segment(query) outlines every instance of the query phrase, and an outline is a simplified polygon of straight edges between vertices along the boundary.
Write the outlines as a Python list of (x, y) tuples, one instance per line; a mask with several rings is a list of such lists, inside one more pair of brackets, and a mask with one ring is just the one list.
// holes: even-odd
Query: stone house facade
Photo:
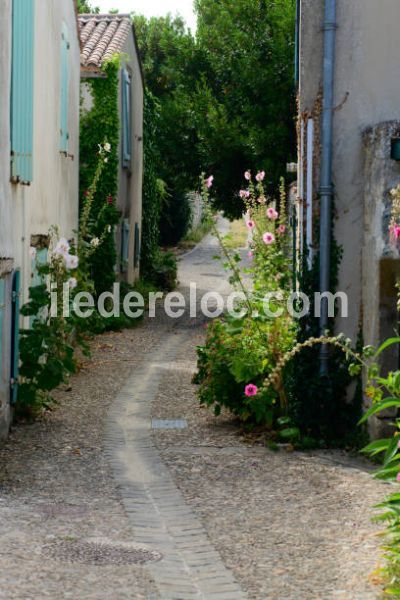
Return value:
[[(320, 204), (321, 129), (323, 102), (324, 39), (326, 30), (335, 31), (333, 86), (334, 98), (332, 107), (333, 131), (332, 147), (333, 221), (334, 237), (344, 252), (338, 272), (338, 289), (348, 295), (349, 317), (336, 319), (336, 331), (344, 333), (354, 341), (361, 332), (365, 344), (375, 345), (398, 330), (395, 281), (399, 266), (399, 254), (390, 247), (388, 237), (389, 191), (400, 182), (400, 163), (393, 159), (393, 145), (400, 136), (400, 60), (397, 41), (397, 32), (400, 19), (400, 3), (396, 0), (350, 0), (337, 0), (329, 5), (335, 12), (335, 22), (327, 24), (324, 12), (328, 1), (298, 0), (298, 47), (299, 143), (297, 220), (299, 224), (298, 249), (308, 254), (310, 264), (318, 241), (318, 224)], [(398, 368), (399, 358), (396, 352), (385, 359), (387, 368)]]

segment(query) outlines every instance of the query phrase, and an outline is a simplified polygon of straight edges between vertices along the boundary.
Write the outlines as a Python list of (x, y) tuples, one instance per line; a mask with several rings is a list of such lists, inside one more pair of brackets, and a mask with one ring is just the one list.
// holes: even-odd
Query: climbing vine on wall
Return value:
[(144, 169), (143, 192), (142, 233), (142, 242), (141, 263), (142, 275), (146, 278), (151, 279), (152, 271), (157, 258), (159, 241), (159, 226), (162, 203), (163, 189), (161, 180), (158, 177), (158, 163), (157, 130), (159, 122), (159, 115), (160, 107), (158, 101), (148, 89), (145, 93), (144, 104)]
[[(115, 244), (114, 226), (119, 222), (119, 214), (117, 209), (119, 138), (120, 127), (118, 102), (120, 57), (116, 56), (103, 66), (104, 77), (87, 79), (85, 83), (92, 100), (90, 110), (86, 109), (82, 101), (80, 138), (81, 154), (80, 177), (80, 199), (84, 199), (97, 167), (99, 144), (108, 143), (112, 148), (97, 187), (92, 207), (93, 220), (96, 222), (94, 234), (100, 236), (107, 226), (111, 224), (111, 229), (100, 249), (93, 257), (90, 267), (97, 295), (110, 289), (115, 279), (115, 267), (117, 256)], [(101, 219), (93, 218), (101, 213)]]

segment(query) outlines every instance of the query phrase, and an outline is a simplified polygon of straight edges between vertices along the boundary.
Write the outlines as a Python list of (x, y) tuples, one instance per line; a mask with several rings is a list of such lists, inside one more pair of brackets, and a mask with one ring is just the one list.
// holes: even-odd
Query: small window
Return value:
[(68, 126), (68, 111), (69, 105), (68, 101), (69, 91), (69, 56), (70, 46), (68, 33), (68, 29), (65, 23), (63, 23), (61, 38), (61, 77), (60, 100), (60, 151), (66, 153), (68, 152), (69, 133)]
[(131, 162), (131, 138), (132, 134), (131, 123), (131, 78), (129, 73), (125, 68), (122, 71), (122, 146), (122, 163), (124, 168), (130, 168)]

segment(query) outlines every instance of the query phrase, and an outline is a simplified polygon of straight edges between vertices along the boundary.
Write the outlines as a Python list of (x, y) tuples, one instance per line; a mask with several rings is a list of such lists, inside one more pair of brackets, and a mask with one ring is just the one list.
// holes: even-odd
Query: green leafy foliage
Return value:
[[(117, 209), (116, 200), (118, 189), (118, 165), (119, 133), (120, 127), (118, 107), (119, 57), (116, 57), (103, 66), (106, 77), (90, 79), (87, 82), (93, 102), (90, 110), (81, 109), (81, 125), (80, 136), (81, 154), (80, 177), (80, 195), (82, 205), (95, 175), (98, 165), (98, 151), (99, 143), (108, 142), (111, 147), (106, 163), (97, 182), (90, 217), (93, 224), (93, 235), (100, 237), (108, 227), (112, 227), (104, 237), (100, 248), (91, 258), (89, 268), (97, 296), (111, 288), (115, 280), (115, 267), (117, 255), (115, 246), (114, 227), (119, 221), (119, 213)], [(101, 123), (101, 131), (98, 130)]]
[[(330, 348), (329, 371), (327, 375), (321, 375), (319, 370), (321, 345), (304, 348), (300, 354), (296, 356), (285, 369), (284, 382), (289, 398), (290, 414), (304, 436), (314, 439), (317, 446), (350, 444), (359, 446), (362, 434), (358, 432), (357, 423), (361, 415), (362, 405), (362, 388), (358, 365), (354, 366), (349, 373), (349, 364), (342, 350), (334, 347)], [(303, 256), (303, 262), (299, 278), (301, 291), (307, 295), (310, 300), (310, 313), (299, 320), (297, 342), (304, 343), (311, 337), (319, 337), (319, 322), (314, 316), (314, 292), (319, 289), (319, 252), (316, 251), (311, 269), (308, 268), (307, 257)], [(331, 290), (335, 289), (338, 282), (338, 272), (343, 252), (333, 237), (331, 253)], [(353, 377), (357, 377), (357, 387), (351, 402), (347, 397), (347, 391)], [(335, 319), (330, 319), (329, 330), (333, 331)], [(357, 344), (357, 349), (363, 348), (361, 338)], [(315, 225), (317, 235), (319, 225), (318, 221)]]
[[(276, 306), (271, 301), (269, 314), (264, 308), (264, 295), (273, 292), (284, 301), (288, 295), (291, 278), (289, 261), (285, 250), (289, 238), (285, 210), (285, 196), (282, 192), (280, 203), (281, 215), (276, 211), (272, 202), (268, 205), (263, 184), (250, 181), (246, 203), (253, 230), (252, 251), (254, 255), (253, 267), (250, 271), (253, 283), (251, 292), (244, 283), (240, 266), (241, 258), (239, 254), (229, 250), (215, 225), (213, 230), (219, 241), (224, 262), (229, 273), (231, 284), (243, 293), (243, 300), (237, 307), (235, 314), (226, 314), (223, 319), (217, 319), (209, 325), (205, 345), (198, 348), (198, 373), (194, 381), (200, 386), (198, 392), (201, 404), (213, 407), (217, 416), (224, 407), (249, 425), (255, 424), (272, 427), (278, 418), (286, 414), (287, 408), (285, 392), (280, 383), (274, 387), (264, 385), (265, 379), (277, 366), (281, 358), (293, 347), (296, 326), (289, 314), (283, 310), (279, 317), (274, 316)], [(210, 210), (209, 190), (203, 185), (204, 204)], [(264, 242), (266, 233), (273, 238), (273, 243)]]
[(99, 7), (93, 7), (89, 1), (87, 0), (77, 0), (77, 3), (78, 13), (84, 13), (88, 14), (89, 13), (93, 13), (98, 14), (100, 11)]
[(295, 103), (293, 79), (295, 4), (294, 0), (223, 0), (219, 3), (212, 0), (196, 0), (195, 4), (198, 17), (198, 28), (197, 41), (208, 66), (198, 87), (197, 99), (203, 168), (214, 174), (217, 203), (229, 216), (240, 217), (241, 207), (235, 196), (240, 188), (242, 166), (252, 169), (261, 168), (267, 173), (267, 185), (269, 192), (277, 192), (280, 177), (285, 174), (287, 161), (294, 155), (296, 138), (294, 127)]
[(144, 168), (143, 191), (142, 224), (141, 275), (146, 279), (151, 279), (153, 275), (154, 264), (159, 252), (160, 229), (160, 222), (162, 207), (167, 195), (164, 182), (159, 177), (158, 170), (159, 156), (157, 144), (157, 134), (159, 126), (160, 112), (160, 107), (159, 103), (150, 91), (146, 89), (144, 100)]
[(154, 258), (154, 260), (151, 277), (150, 281), (154, 284), (156, 288), (167, 291), (171, 291), (175, 289), (177, 285), (177, 277), (178, 273), (177, 260), (175, 254), (170, 251), (163, 251), (160, 248)]
[(269, 191), (277, 190), (280, 176), (285, 173), (287, 161), (295, 154), (295, 131), (294, 124), (295, 106), (293, 75), (295, 4), (293, 0), (199, 0), (195, 3), (199, 22), (197, 37), (186, 29), (182, 19), (169, 16), (149, 19), (138, 15), (133, 17), (144, 68), (146, 85), (158, 101), (160, 107), (157, 140), (159, 158), (158, 175), (166, 184), (172, 201), (164, 209), (162, 223), (175, 222), (176, 213), (181, 218), (185, 213), (181, 206), (187, 192), (194, 189), (198, 173), (203, 170), (215, 174), (216, 190), (216, 206), (232, 217), (240, 216), (244, 206), (237, 197), (243, 164), (250, 168), (261, 165), (267, 172)]
[[(38, 415), (43, 408), (48, 408), (54, 402), (50, 392), (67, 379), (67, 375), (75, 371), (74, 350), (72, 345), (73, 335), (73, 322), (62, 315), (62, 299), (58, 303), (58, 314), (53, 316), (51, 310), (51, 297), (46, 284), (47, 278), (60, 289), (74, 273), (67, 267), (64, 259), (56, 250), (51, 255), (49, 264), (37, 265), (36, 269), (44, 282), (29, 289), (29, 301), (21, 309), (21, 314), (25, 317), (30, 317), (32, 324), (30, 329), (22, 329), (20, 333), (20, 363), (18, 394), (18, 400), (16, 408), (17, 415), (27, 418), (33, 418)], [(52, 252), (56, 243), (57, 237), (56, 231), (52, 230)]]
[[(377, 351), (370, 346), (366, 347), (356, 362), (364, 368), (368, 378), (366, 392), (372, 403), (371, 408), (365, 413), (359, 423), (363, 423), (390, 409), (397, 415), (400, 408), (400, 371), (389, 372), (386, 376), (381, 376), (381, 370), (378, 361), (382, 353), (389, 347), (400, 343), (400, 338), (393, 338), (386, 340)], [(382, 572), (385, 578), (387, 596), (400, 597), (400, 493), (395, 492), (376, 507), (380, 511), (375, 520), (386, 524), (385, 537), (385, 543), (383, 547), (386, 564)], [(364, 454), (374, 458), (379, 457), (381, 464), (375, 474), (376, 478), (385, 480), (395, 484), (400, 482), (400, 421), (399, 417), (393, 417), (393, 435), (387, 438), (376, 440), (370, 443), (362, 450)]]

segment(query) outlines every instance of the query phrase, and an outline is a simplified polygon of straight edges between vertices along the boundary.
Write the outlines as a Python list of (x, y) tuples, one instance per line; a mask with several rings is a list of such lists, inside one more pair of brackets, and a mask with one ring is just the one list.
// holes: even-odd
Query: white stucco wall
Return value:
[[(337, 0), (337, 32), (335, 82), (335, 103), (333, 153), (333, 182), (335, 186), (335, 235), (344, 252), (339, 275), (339, 289), (347, 293), (349, 298), (349, 319), (337, 319), (337, 330), (356, 340), (362, 314), (362, 249), (369, 243), (368, 236), (364, 236), (364, 156), (362, 134), (366, 128), (387, 120), (400, 119), (400, 57), (398, 47), (398, 25), (400, 21), (400, 2), (396, 0)], [(324, 3), (313, 0), (302, 0), (301, 22), (300, 111), (311, 110), (322, 84), (323, 44), (323, 11)], [(364, 294), (377, 294), (372, 284), (364, 288)], [(372, 317), (364, 314), (365, 320)]]

